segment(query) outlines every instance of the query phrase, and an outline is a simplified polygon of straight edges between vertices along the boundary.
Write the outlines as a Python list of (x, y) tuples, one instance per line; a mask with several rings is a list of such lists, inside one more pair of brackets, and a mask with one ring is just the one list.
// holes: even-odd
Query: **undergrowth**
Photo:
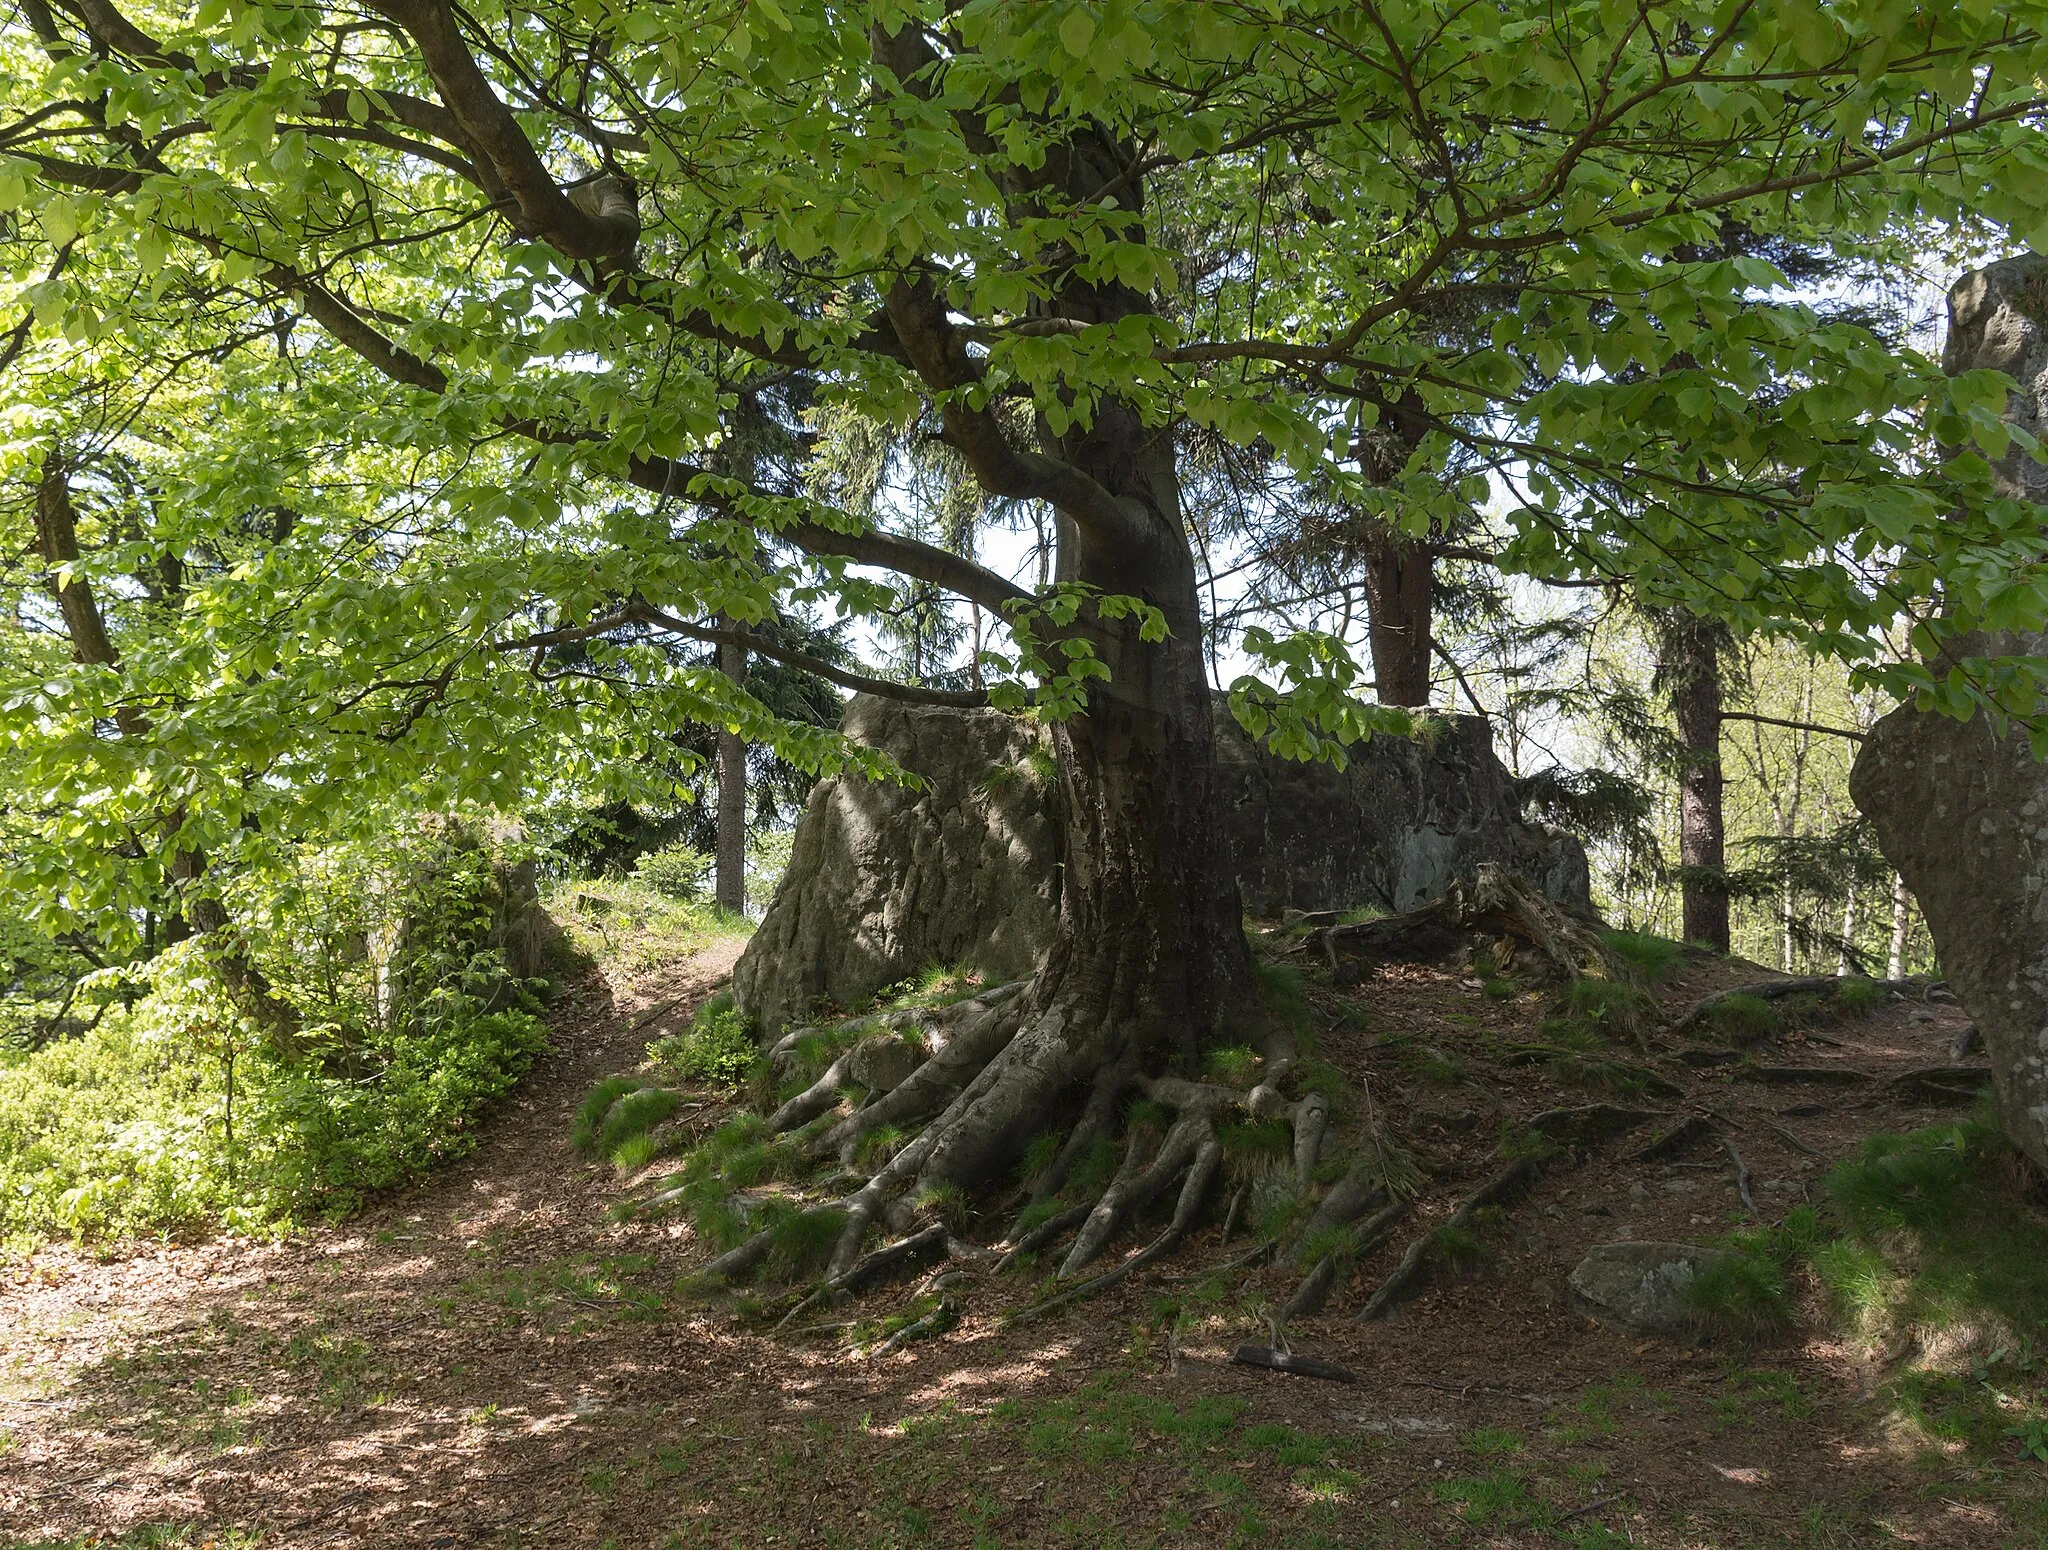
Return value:
[(1959, 1120), (1908, 1133), (1873, 1136), (1826, 1179), (1824, 1209), (1796, 1208), (1778, 1226), (1735, 1234), (1727, 1242), (1728, 1258), (1698, 1274), (1688, 1294), (1696, 1315), (1707, 1331), (1757, 1339), (1793, 1323), (1801, 1281), (1819, 1295), (1828, 1317), (1874, 1361), (1890, 1365), (1877, 1397), (1897, 1421), (1934, 1451), (1963, 1447), (1981, 1459), (2029, 1459), (2048, 1425), (2048, 1222), (2031, 1175), (1987, 1107)]
[(257, 1023), (201, 938), (175, 944), (144, 964), (106, 972), (111, 986), (84, 985), (81, 1001), (104, 1000), (92, 1025), (30, 1049), (0, 1045), (0, 1237), (23, 1245), (54, 1234), (80, 1239), (192, 1231), (222, 1224), (252, 1232), (338, 1215), (472, 1147), (483, 1111), (515, 1083), (546, 1042), (538, 1011), (545, 982), (512, 979), (504, 946), (507, 932), (531, 928), (507, 901), (508, 859), (461, 825), (437, 819), (363, 845), (298, 852), (281, 879), (237, 878), (234, 905), (249, 950), (293, 1024)]

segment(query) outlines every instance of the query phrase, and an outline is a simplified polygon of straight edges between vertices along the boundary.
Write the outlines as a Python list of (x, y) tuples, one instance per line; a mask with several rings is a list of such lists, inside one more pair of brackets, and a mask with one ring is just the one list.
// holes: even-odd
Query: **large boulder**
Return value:
[[(1851, 794), (1924, 912), (1944, 973), (1962, 1005), (1976, 1021), (1989, 1057), (2004, 1130), (2037, 1167), (2048, 1171), (2048, 773), (2020, 731), (1998, 732), (1980, 715), (1965, 723), (1908, 707), (1884, 717), (1863, 744), (1851, 773)], [(2048, 259), (2031, 256), (1997, 263), (1967, 276), (1952, 289), (1943, 367), (1951, 374), (1979, 368), (2003, 371), (2020, 385), (2007, 404), (2007, 418), (2038, 436), (2048, 434)], [(2048, 655), (2048, 636), (2008, 633), (1962, 637), (1949, 647), (1950, 657)], [(2000, 494), (2048, 502), (2048, 470), (2014, 448), (1995, 470)]]
[(1594, 1246), (1573, 1271), (1568, 1283), (1574, 1305), (1601, 1323), (1629, 1334), (1672, 1336), (1691, 1333), (1699, 1321), (1691, 1299), (1691, 1286), (1703, 1270), (1728, 1258), (1724, 1251), (1683, 1243), (1629, 1240)]
[[(821, 1002), (848, 1006), (933, 964), (969, 964), (1001, 979), (1030, 973), (1051, 940), (1057, 917), (1061, 835), (1048, 744), (1032, 723), (1002, 713), (913, 706), (863, 694), (848, 703), (842, 728), (924, 779), (923, 790), (848, 775), (819, 783), (798, 826), (788, 869), (733, 976), (738, 1005), (766, 1028), (779, 1028)], [(1562, 903), (1588, 906), (1588, 865), (1576, 839), (1522, 820), (1512, 784), (1480, 717), (1445, 718), (1414, 741), (1383, 738), (1354, 749), (1346, 770), (1275, 758), (1253, 745), (1218, 700), (1219, 775), (1229, 844), (1248, 912), (1269, 918), (1289, 909), (1410, 908), (1492, 860), (1516, 868)]]

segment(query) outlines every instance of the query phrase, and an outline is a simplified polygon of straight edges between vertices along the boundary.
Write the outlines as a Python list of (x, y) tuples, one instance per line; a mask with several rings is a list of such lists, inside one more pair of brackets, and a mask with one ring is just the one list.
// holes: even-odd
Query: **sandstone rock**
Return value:
[[(1851, 774), (1851, 793), (1922, 908), (1950, 985), (1978, 1028), (1992, 1067), (1997, 1103), (2006, 1132), (2037, 1167), (2048, 1171), (2048, 768), (2034, 758), (2023, 733), (1997, 734), (1980, 714), (1965, 724), (1907, 707), (1882, 718), (1862, 747)], [(2004, 371), (2020, 385), (2008, 403), (2007, 418), (2038, 435), (2048, 432), (2048, 259), (2031, 256), (2004, 261), (1967, 276), (1952, 289), (1944, 368), (1952, 374), (1976, 368)], [(2048, 470), (2014, 448), (1996, 469), (2001, 494), (2048, 501)], [(1966, 637), (1950, 648), (1955, 656), (2048, 654), (2048, 637), (2007, 633)]]
[[(842, 720), (848, 735), (885, 751), (928, 783), (923, 791), (846, 776), (819, 783), (799, 824), (788, 869), (733, 977), (737, 1004), (767, 1030), (777, 1029), (821, 1002), (851, 1005), (931, 964), (970, 964), (1001, 980), (1031, 973), (1056, 928), (1061, 837), (1041, 734), (1030, 723), (993, 711), (959, 711), (856, 696)], [(1510, 776), (1493, 752), (1486, 722), (1476, 717), (1445, 718), (1426, 739), (1378, 739), (1355, 750), (1346, 770), (1282, 760), (1257, 750), (1218, 701), (1218, 762), (1226, 832), (1248, 912), (1269, 919), (1288, 909), (1407, 908), (1440, 894), (1455, 877), (1471, 878), (1482, 861), (1501, 861), (1539, 882), (1552, 899), (1584, 907), (1589, 899), (1586, 857), (1576, 839), (1521, 819)]]
[(1684, 1243), (1631, 1240), (1594, 1246), (1573, 1271), (1568, 1283), (1574, 1305), (1607, 1326), (1630, 1334), (1679, 1335), (1689, 1332), (1696, 1322), (1688, 1300), (1689, 1287), (1702, 1269), (1726, 1258), (1722, 1251)]

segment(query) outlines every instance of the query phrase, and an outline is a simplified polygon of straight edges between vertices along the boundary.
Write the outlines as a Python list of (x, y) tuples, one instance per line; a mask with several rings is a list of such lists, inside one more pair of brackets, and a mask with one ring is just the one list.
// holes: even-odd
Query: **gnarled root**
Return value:
[(1313, 1315), (1321, 1311), (1335, 1287), (1337, 1279), (1346, 1267), (1374, 1249), (1413, 1208), (1413, 1200), (1396, 1200), (1383, 1207), (1354, 1230), (1344, 1247), (1325, 1253), (1296, 1290), (1281, 1314), (1282, 1321)]
[(1222, 1162), (1222, 1149), (1213, 1132), (1213, 1126), (1199, 1142), (1188, 1169), (1170, 1224), (1151, 1244), (1116, 1267), (1074, 1287), (1019, 1316), (1035, 1316), (1108, 1289), (1176, 1248), (1192, 1227)]
[(1513, 1199), (1530, 1185), (1540, 1170), (1535, 1158), (1523, 1157), (1512, 1160), (1458, 1206), (1449, 1219), (1439, 1228), (1413, 1241), (1392, 1274), (1380, 1285), (1356, 1317), (1363, 1322), (1383, 1317), (1400, 1303), (1421, 1292), (1439, 1251), (1440, 1234), (1468, 1229), (1481, 1208)]

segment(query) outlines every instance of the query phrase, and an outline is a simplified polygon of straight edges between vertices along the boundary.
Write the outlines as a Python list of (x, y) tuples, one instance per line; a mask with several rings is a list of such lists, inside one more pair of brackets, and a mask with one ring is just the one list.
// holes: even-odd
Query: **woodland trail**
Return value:
[[(1911, 1457), (1866, 1401), (1869, 1374), (1822, 1338), (1733, 1353), (1634, 1341), (1594, 1326), (1562, 1305), (1562, 1276), (1588, 1243), (1614, 1236), (1701, 1237), (1729, 1219), (1736, 1188), (1707, 1163), (1556, 1169), (1516, 1212), (1488, 1266), (1442, 1283), (1384, 1325), (1348, 1318), (1400, 1244), (1367, 1264), (1325, 1317), (1296, 1325), (1296, 1346), (1348, 1363), (1365, 1381), (1342, 1387), (1230, 1366), (1232, 1344), (1265, 1337), (1238, 1282), (1206, 1292), (1190, 1273), (1228, 1258), (1210, 1227), (1175, 1262), (1062, 1315), (1006, 1329), (994, 1315), (1004, 1288), (984, 1288), (952, 1332), (870, 1362), (848, 1355), (833, 1323), (779, 1343), (676, 1286), (700, 1258), (681, 1224), (612, 1224), (617, 1179), (567, 1150), (568, 1116), (595, 1078), (634, 1064), (650, 1035), (680, 1023), (731, 967), (729, 947), (625, 988), (588, 974), (552, 1007), (553, 1045), (466, 1160), (359, 1219), (272, 1245), (229, 1239), (95, 1256), (56, 1247), (6, 1271), (0, 1290), (0, 1546), (191, 1543), (298, 1546), (1091, 1545), (1861, 1545), (1894, 1533), (1930, 1545), (2035, 1545), (2039, 1489)], [(1735, 1087), (1712, 1077), (1689, 1098), (1739, 1125), (1764, 1205), (1796, 1199), (1869, 1128), (1918, 1122), (1839, 1095)], [(1369, 1077), (1450, 1180), (1482, 1173), (1502, 1111), (1551, 1103), (1541, 1075), (1406, 1086), (1374, 1069)], [(1482, 1019), (1511, 1017), (1448, 976), (1419, 971), (1375, 990), (1375, 1020), (1475, 1054)], [(1883, 1071), (1925, 1062), (1953, 1033), (1956, 1013), (1898, 1006), (1846, 1027), (1807, 1055)], [(1325, 1053), (1362, 1080), (1380, 1054), (1336, 1028)], [(1741, 977), (1736, 965), (1704, 965), (1671, 992), (1676, 1001)], [(1199, 1311), (1210, 1299), (1173, 1349), (1155, 1322), (1164, 1298)], [(854, 1311), (885, 1313), (906, 1295), (898, 1284)], [(1418, 1225), (1460, 1191), (1447, 1185), (1426, 1197)], [(1778, 1142), (1793, 1124), (1809, 1154)]]

